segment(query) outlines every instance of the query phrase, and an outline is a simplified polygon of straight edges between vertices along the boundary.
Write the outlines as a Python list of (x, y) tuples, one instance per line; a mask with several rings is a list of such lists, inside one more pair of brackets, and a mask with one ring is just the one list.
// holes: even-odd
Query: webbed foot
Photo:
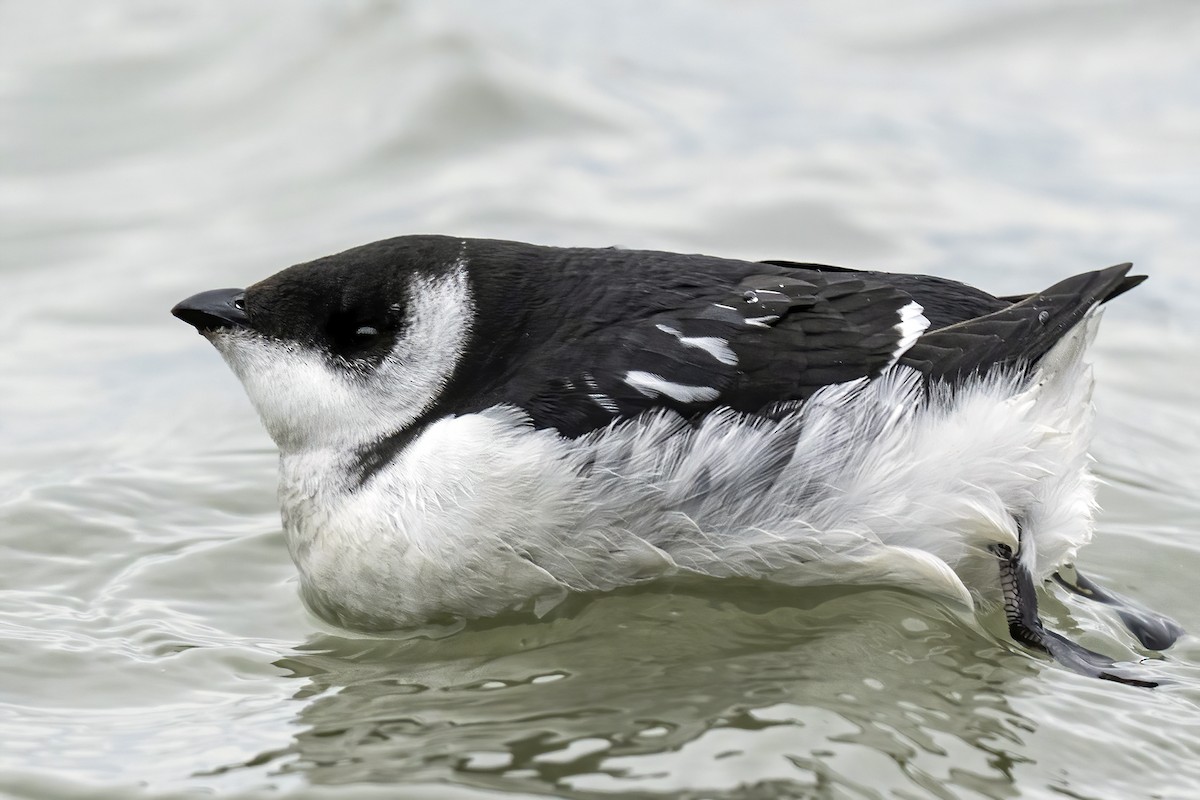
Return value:
[(1045, 628), (1039, 617), (1035, 587), (1031, 574), (1007, 545), (998, 544), (991, 547), (999, 559), (1000, 575), (1004, 598), (1004, 608), (1010, 634), (1017, 641), (1031, 648), (1048, 654), (1061, 664), (1079, 674), (1134, 686), (1156, 687), (1161, 682), (1131, 674), (1104, 655), (1090, 650), (1064, 637)]
[(1138, 640), (1144, 648), (1152, 650), (1165, 650), (1172, 646), (1186, 631), (1172, 619), (1152, 611), (1091, 581), (1076, 570), (1072, 569), (1073, 577), (1056, 571), (1054, 577), (1057, 582), (1075, 594), (1113, 607), (1125, 626)]

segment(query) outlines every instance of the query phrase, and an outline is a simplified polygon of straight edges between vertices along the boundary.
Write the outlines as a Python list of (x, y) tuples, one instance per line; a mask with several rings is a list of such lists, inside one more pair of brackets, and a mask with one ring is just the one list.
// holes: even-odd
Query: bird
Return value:
[(212, 343), (241, 382), (280, 454), (279, 500), (285, 537), (307, 607), (346, 629), (394, 630), (444, 618), (474, 619), (516, 610), (544, 615), (573, 593), (601, 592), (673, 576), (756, 579), (792, 586), (893, 586), (985, 609), (1002, 604), (1011, 638), (1080, 674), (1148, 687), (1158, 683), (1045, 627), (1038, 614), (1037, 587), (1052, 579), (1076, 594), (1111, 605), (1144, 648), (1166, 649), (1183, 633), (1176, 623), (1104, 588), (1073, 568), (1077, 552), (1092, 536), (1096, 503), (1089, 458), (1093, 381), (1086, 355), (1104, 304), (1143, 282), (1126, 263), (1069, 277), (1038, 293), (1000, 297), (947, 278), (778, 260), (756, 261), (637, 249), (564, 247), (437, 235), (405, 235), (292, 266), (248, 287), (202, 291), (171, 309)]

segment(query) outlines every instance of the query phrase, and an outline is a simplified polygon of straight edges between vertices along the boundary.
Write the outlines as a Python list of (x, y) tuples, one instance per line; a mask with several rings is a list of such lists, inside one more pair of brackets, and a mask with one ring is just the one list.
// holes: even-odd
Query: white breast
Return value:
[[(443, 419), (430, 426), (386, 468), (358, 490), (329, 483), (328, 476), (344, 472), (335, 456), (282, 457), (281, 497), (286, 531), (310, 603), (345, 624), (366, 627), (416, 624), (438, 614), (485, 616), (528, 604), (539, 611), (558, 603), (568, 590), (585, 586), (583, 575), (563, 574), (557, 567), (570, 562), (569, 571), (607, 571), (627, 582), (660, 573), (668, 566), (661, 555), (637, 536), (619, 534), (612, 526), (588, 530), (590, 515), (582, 498), (587, 480), (579, 475), (581, 452), (552, 432), (532, 430), (515, 410), (493, 409), (482, 413)], [(618, 585), (609, 579), (603, 588)]]

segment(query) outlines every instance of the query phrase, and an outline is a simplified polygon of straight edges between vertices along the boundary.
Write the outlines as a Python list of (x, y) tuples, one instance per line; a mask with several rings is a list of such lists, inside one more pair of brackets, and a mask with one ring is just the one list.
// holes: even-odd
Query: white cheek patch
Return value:
[(410, 281), (407, 317), (391, 351), (373, 371), (358, 373), (334, 363), (326, 354), (297, 344), (268, 339), (248, 331), (233, 331), (213, 336), (213, 342), (242, 382), (272, 438), (285, 453), (327, 448), (348, 449), (374, 442), (409, 425), (434, 403), (460, 360), (470, 332), (473, 306), (464, 262), (458, 262), (443, 276), (414, 275)]
[(414, 275), (409, 284), (409, 304), (405, 326), (389, 354), (368, 378), (371, 398), (384, 410), (388, 409), (407, 417), (398, 425), (392, 425), (386, 433), (393, 432), (415, 418), (435, 401), (461, 359), (469, 337), (474, 310), (464, 259), (460, 259), (447, 274), (434, 277)]

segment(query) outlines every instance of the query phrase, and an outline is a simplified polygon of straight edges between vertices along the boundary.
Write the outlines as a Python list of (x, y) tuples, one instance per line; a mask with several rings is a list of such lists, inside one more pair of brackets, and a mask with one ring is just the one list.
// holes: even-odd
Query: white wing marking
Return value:
[(688, 385), (671, 382), (656, 374), (642, 371), (631, 371), (626, 373), (625, 382), (645, 396), (651, 398), (665, 395), (678, 402), (685, 403), (715, 400), (719, 395), (719, 391), (713, 387)]
[(889, 367), (895, 365), (901, 356), (911, 348), (917, 340), (928, 328), (930, 323), (923, 313), (923, 307), (913, 300), (899, 310), (900, 321), (892, 327), (899, 333), (900, 338), (892, 355)]
[(658, 329), (675, 337), (683, 346), (702, 349), (719, 362), (726, 365), (733, 366), (738, 365), (738, 359), (726, 340), (716, 337), (686, 337), (678, 330), (667, 325), (659, 324)]

